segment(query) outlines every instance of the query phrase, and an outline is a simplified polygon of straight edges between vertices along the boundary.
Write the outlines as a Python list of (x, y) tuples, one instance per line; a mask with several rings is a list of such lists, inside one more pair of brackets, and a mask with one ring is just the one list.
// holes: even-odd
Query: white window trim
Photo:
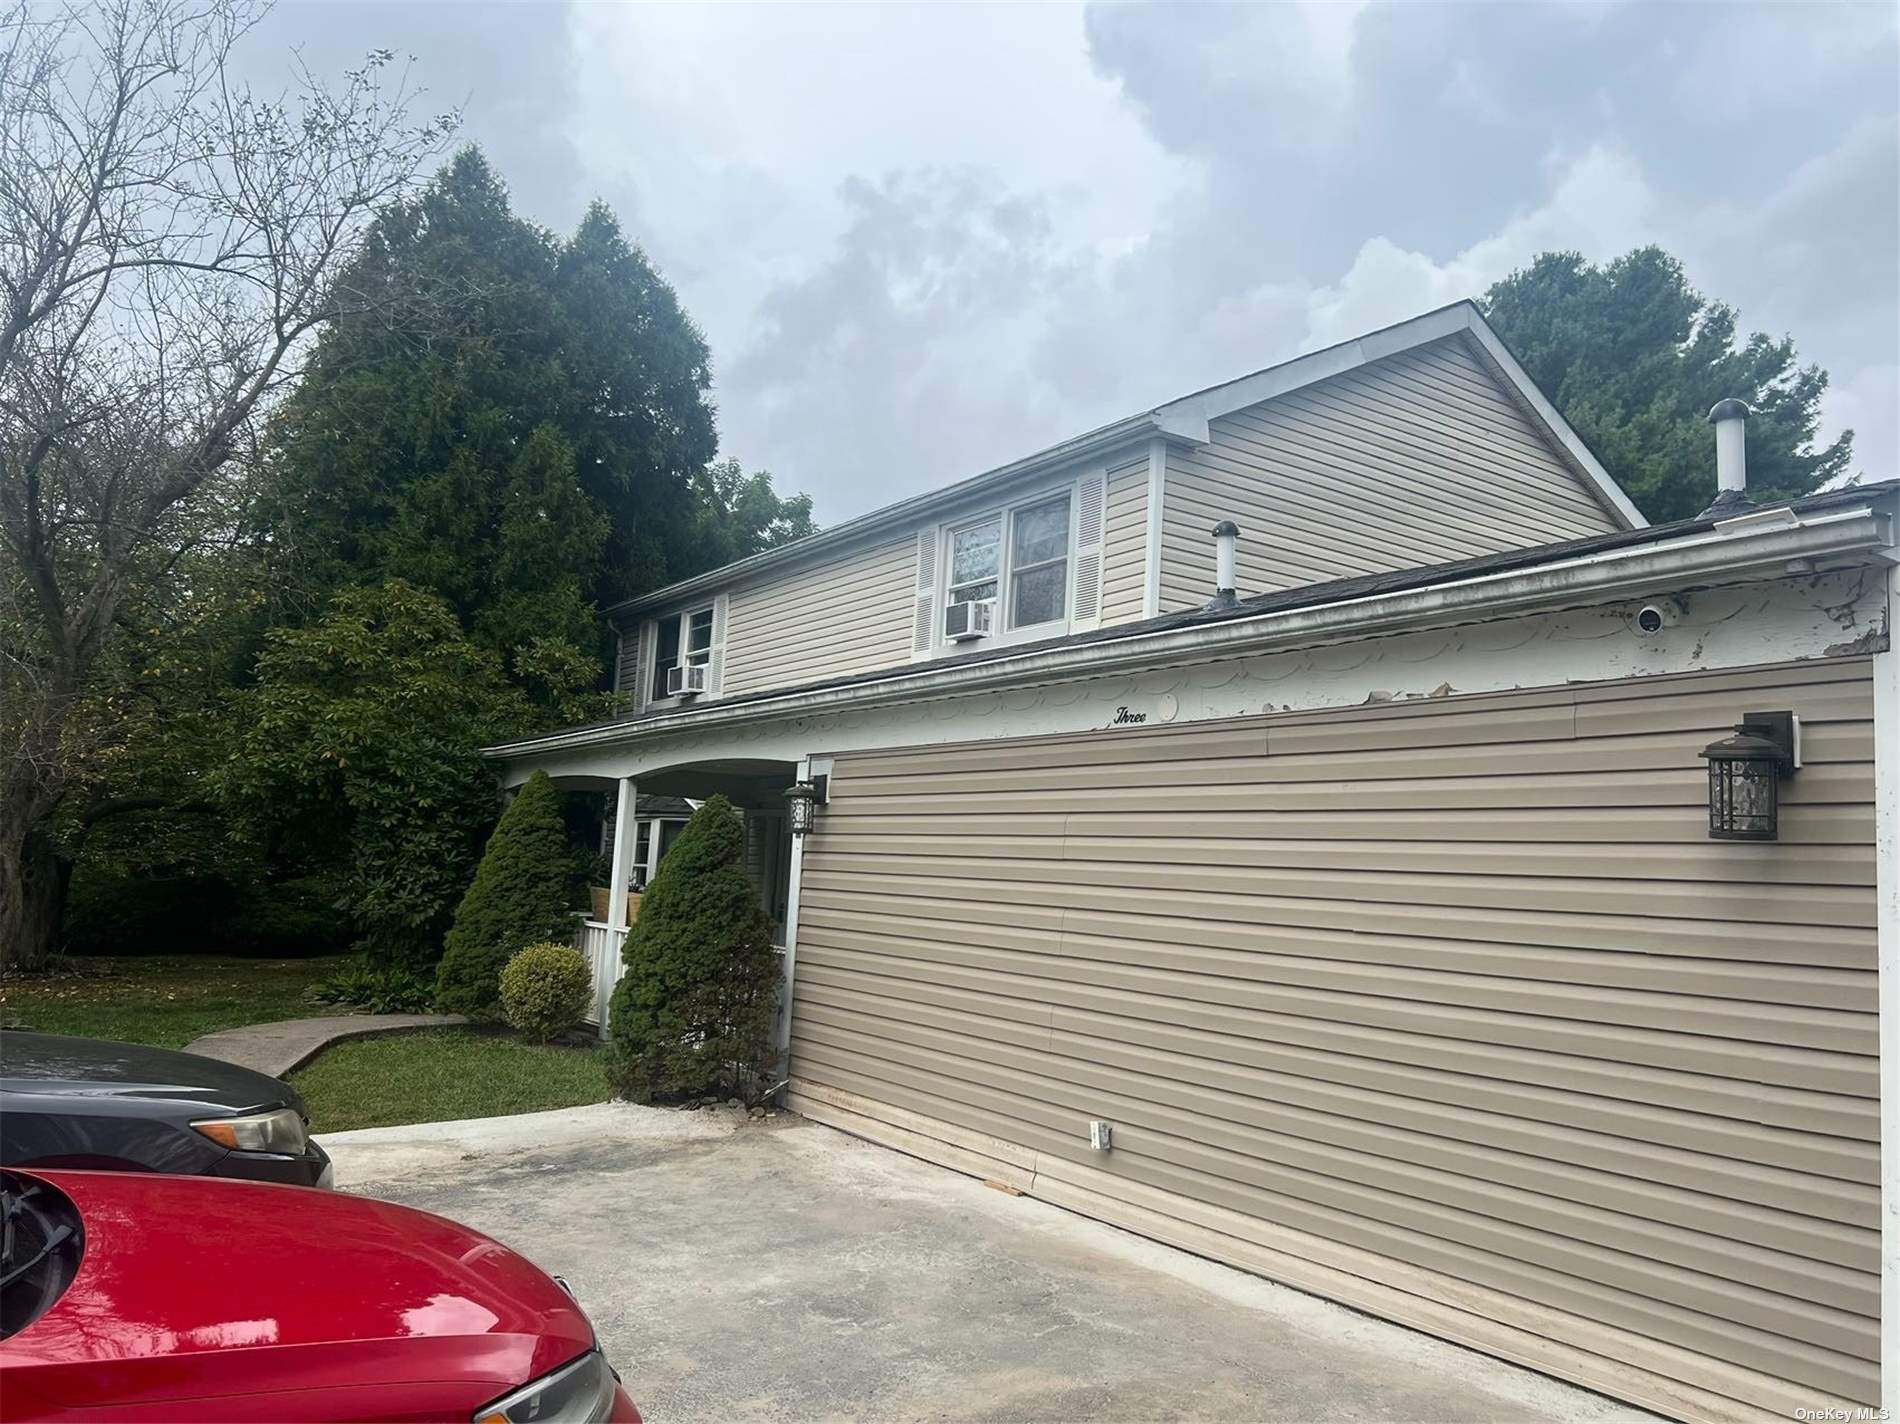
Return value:
[[(930, 656), (943, 658), (973, 648), (990, 648), (1037, 641), (1068, 633), (1074, 618), (1079, 508), (1078, 480), (1074, 477), (938, 525), (938, 573), (935, 592), (936, 626)], [(1013, 516), (1020, 511), (1067, 496), (1070, 522), (1065, 553), (1064, 615), (1060, 618), (1011, 630), (1008, 625), (1013, 546)], [(953, 539), (955, 533), (992, 520), (1001, 521), (994, 632), (966, 643), (951, 642), (942, 633), (943, 610), (948, 607), (951, 587)]]
[[(714, 699), (718, 694), (718, 678), (710, 672), (708, 692), (691, 699), (675, 696), (652, 696), (658, 660), (659, 626), (670, 622), (679, 624), (679, 666), (698, 661), (712, 669), (717, 664), (721, 641), (720, 619), (716, 599), (686, 606), (658, 617), (647, 619), (642, 626), (643, 648), (641, 690), (646, 695), (643, 702), (645, 708), (675, 708), (689, 703)], [(711, 617), (710, 645), (695, 659), (688, 651), (690, 620), (701, 613)]]

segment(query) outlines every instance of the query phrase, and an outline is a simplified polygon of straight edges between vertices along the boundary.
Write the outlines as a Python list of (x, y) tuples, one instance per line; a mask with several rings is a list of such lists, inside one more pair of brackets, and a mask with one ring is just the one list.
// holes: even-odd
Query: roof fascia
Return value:
[(1894, 547), (1892, 518), (1871, 503), (1796, 519), (1793, 524), (1718, 526), (1658, 542), (1647, 542), (1496, 573), (1449, 579), (1440, 583), (1237, 617), (1193, 626), (1131, 632), (1123, 638), (1050, 648), (983, 662), (893, 673), (891, 677), (719, 706), (548, 735), (484, 749), (484, 756), (505, 760), (549, 751), (701, 729), (1078, 678), (1379, 634), (1445, 622), (1507, 617), (1545, 607), (1651, 593), (1693, 580), (1747, 577), (1785, 569), (1789, 560), (1858, 555), (1879, 559)]
[(1464, 331), (1477, 311), (1468, 303), (1459, 303), (1291, 360), (1163, 405), (1155, 413), (1159, 419), (1181, 422), (1198, 421), (1203, 432), (1208, 421), (1346, 373), (1385, 358)]
[(998, 486), (1156, 434), (1182, 443), (1203, 444), (1209, 439), (1209, 421), (1459, 333), (1469, 333), (1517, 393), (1530, 414), (1626, 528), (1644, 528), (1649, 523), (1492, 330), (1473, 301), (1465, 300), (1172, 401), (957, 483), (898, 502), (798, 541), (675, 583), (604, 609), (606, 616), (655, 609), (707, 590), (728, 586), (765, 570), (828, 554), (849, 543), (872, 537)]
[(1466, 300), (1183, 398), (1157, 409), (1159, 419), (1198, 420), (1203, 431), (1208, 421), (1450, 336), (1469, 333), (1520, 398), (1527, 411), (1625, 528), (1647, 528), (1648, 522), (1488, 324), (1475, 303)]
[[(1156, 412), (1143, 412), (952, 485), (914, 496), (848, 521), (791, 544), (780, 546), (604, 608), (604, 617), (653, 610), (703, 592), (729, 587), (768, 569), (791, 566), (841, 551), (845, 547), (917, 522), (988, 491), (1083, 460), (1103, 455), (1118, 447), (1150, 438), (1160, 427)], [(1178, 439), (1192, 437), (1163, 430)]]
[(1607, 506), (1629, 528), (1646, 528), (1649, 523), (1574, 429), (1523, 368), (1474, 305), (1469, 307), (1469, 332), (1525, 402), (1532, 415), (1569, 458)]

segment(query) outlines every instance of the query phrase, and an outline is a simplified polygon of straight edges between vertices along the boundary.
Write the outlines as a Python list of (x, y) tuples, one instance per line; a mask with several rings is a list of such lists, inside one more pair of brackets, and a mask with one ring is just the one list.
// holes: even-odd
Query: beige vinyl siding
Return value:
[(1105, 626), (1142, 617), (1146, 582), (1146, 555), (1149, 460), (1145, 451), (1137, 457), (1108, 469), (1107, 503), (1100, 625)]
[(1451, 561), (1506, 549), (1614, 531), (1621, 525), (1537, 431), (1463, 337), (1437, 342), (1213, 421), (1207, 446), (1170, 449), (1165, 478), (1160, 607), (1165, 612), (1200, 604), (1213, 594), (1212, 525), (1230, 518), (1242, 529), (1237, 565), (1242, 596), (1367, 573)]
[(916, 540), (909, 531), (898, 538), (732, 591), (727, 618), (721, 696), (726, 696), (829, 679), (905, 663), (909, 660)]
[[(800, 1110), (1063, 1203), (1689, 1418), (1877, 1399), (1878, 1178), (1871, 690), (1865, 659), (1006, 743), (840, 756), (803, 864), (792, 1074)], [(1801, 714), (1807, 766), (1783, 786), (1782, 840), (1770, 845), (1710, 842), (1701, 748), (1753, 707)], [(1090, 1152), (1086, 1123), (1113, 1121), (1114, 1151)]]

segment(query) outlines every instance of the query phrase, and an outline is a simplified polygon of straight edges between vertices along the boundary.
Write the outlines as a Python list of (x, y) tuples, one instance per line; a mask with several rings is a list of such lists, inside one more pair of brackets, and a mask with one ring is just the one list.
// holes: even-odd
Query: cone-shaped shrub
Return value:
[(645, 893), (623, 953), (625, 970), (613, 994), (610, 1023), (614, 1075), (622, 1092), (634, 1101), (718, 1089), (746, 1096), (758, 1077), (769, 1071), (780, 973), (769, 918), (743, 868), (744, 827), (726, 798), (715, 795), (699, 809), (666, 854)]
[(575, 855), (568, 846), (557, 793), (545, 773), (535, 772), (504, 812), (486, 847), (473, 881), (457, 908), (437, 973), (437, 1003), (444, 1011), (491, 1018), (499, 1012), (499, 975), (511, 956), (528, 945), (571, 937), (573, 926), (566, 895)]

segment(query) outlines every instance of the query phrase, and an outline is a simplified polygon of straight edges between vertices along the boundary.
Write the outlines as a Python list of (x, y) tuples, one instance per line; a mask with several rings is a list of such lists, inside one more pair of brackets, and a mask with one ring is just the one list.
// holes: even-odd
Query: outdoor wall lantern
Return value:
[(1731, 735), (1709, 745), (1699, 754), (1709, 762), (1709, 835), (1716, 840), (1772, 841), (1778, 839), (1778, 785), (1782, 776), (1792, 774), (1799, 766), (1799, 721), (1791, 712), (1747, 713)]
[(810, 781), (798, 781), (784, 792), (788, 802), (790, 830), (794, 836), (804, 836), (814, 828), (817, 808), (828, 800), (828, 776), (820, 775)]

